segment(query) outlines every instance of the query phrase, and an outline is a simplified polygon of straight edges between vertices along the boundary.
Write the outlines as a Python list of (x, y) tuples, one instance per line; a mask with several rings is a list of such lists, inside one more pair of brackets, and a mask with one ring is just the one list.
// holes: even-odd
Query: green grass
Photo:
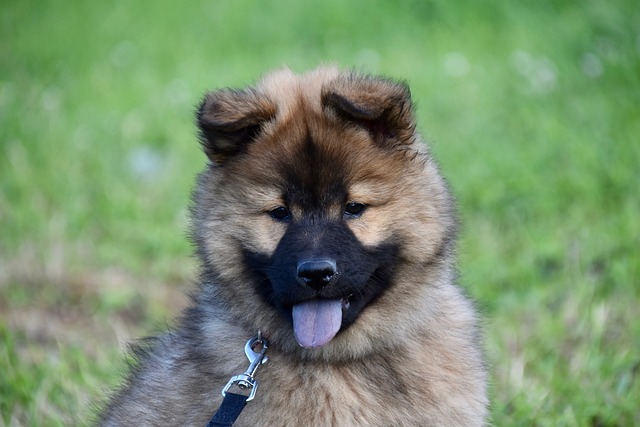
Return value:
[(4, 2), (0, 19), (0, 392), (0, 425), (46, 426), (89, 423), (93, 404), (118, 380), (125, 339), (161, 328), (185, 304), (180, 292), (189, 289), (194, 270), (185, 230), (190, 187), (204, 160), (196, 142), (192, 110), (207, 89), (248, 84), (269, 69), (286, 64), (300, 72), (327, 61), (408, 80), (418, 107), (419, 121), (459, 199), (464, 228), (460, 248), (462, 281), (484, 311), (486, 343), (492, 378), (493, 424), (500, 426), (640, 426), (640, 110), (640, 8), (631, 0), (569, 2), (558, 0), (530, 2), (447, 0), (263, 2), (227, 1), (52, 2)]

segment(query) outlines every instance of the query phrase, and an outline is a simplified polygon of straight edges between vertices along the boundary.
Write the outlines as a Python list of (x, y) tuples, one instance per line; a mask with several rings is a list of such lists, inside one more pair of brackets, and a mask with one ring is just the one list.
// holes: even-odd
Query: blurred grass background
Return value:
[(205, 162), (195, 138), (193, 108), (207, 89), (249, 84), (267, 70), (286, 64), (298, 72), (329, 62), (408, 80), (417, 104), (419, 121), (459, 199), (464, 228), (460, 248), (462, 281), (484, 312), (487, 348), (492, 381), (493, 423), (500, 426), (640, 426), (640, 8), (635, 0), (506, 2), (498, 0), (444, 0), (261, 2), (234, 0), (175, 2), (157, 0), (99, 2), (3, 1), (0, 26), (0, 426), (86, 425), (92, 418), (93, 406), (119, 378), (125, 340), (164, 328), (183, 305), (195, 268), (185, 234), (190, 186)]

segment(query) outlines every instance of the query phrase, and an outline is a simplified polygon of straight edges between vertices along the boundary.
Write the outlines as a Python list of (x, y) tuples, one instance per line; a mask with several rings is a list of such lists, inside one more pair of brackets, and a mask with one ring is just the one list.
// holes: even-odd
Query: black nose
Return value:
[(298, 264), (297, 271), (298, 278), (300, 282), (314, 289), (318, 290), (329, 284), (329, 283), (337, 273), (337, 267), (335, 261), (326, 259), (322, 260), (313, 260), (303, 261)]

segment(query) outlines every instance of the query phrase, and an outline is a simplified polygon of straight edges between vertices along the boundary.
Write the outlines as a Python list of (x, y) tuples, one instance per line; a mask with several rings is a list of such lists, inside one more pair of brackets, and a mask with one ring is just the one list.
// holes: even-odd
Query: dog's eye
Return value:
[(289, 211), (286, 207), (280, 206), (269, 211), (269, 215), (274, 219), (278, 221), (285, 221), (289, 220), (290, 216), (290, 212)]
[(344, 211), (345, 217), (351, 218), (358, 217), (361, 215), (366, 208), (366, 205), (361, 203), (351, 202), (346, 205)]

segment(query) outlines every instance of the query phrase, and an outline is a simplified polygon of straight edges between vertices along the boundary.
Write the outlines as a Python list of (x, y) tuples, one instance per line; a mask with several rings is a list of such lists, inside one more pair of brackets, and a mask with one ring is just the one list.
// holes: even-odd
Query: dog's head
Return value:
[[(451, 200), (447, 188), (416, 131), (410, 92), (405, 84), (355, 73), (343, 73), (334, 68), (322, 68), (299, 77), (284, 69), (268, 76), (255, 87), (242, 90), (222, 90), (208, 94), (196, 113), (203, 147), (211, 163), (200, 177), (194, 200), (194, 235), (201, 258), (212, 282), (210, 290), (235, 319), (250, 329), (261, 329), (278, 347), (310, 356), (348, 357), (369, 352), (380, 341), (387, 343), (403, 338), (429, 307), (427, 289), (451, 274), (450, 257), (454, 223)], [(296, 342), (307, 350), (296, 350)]]

